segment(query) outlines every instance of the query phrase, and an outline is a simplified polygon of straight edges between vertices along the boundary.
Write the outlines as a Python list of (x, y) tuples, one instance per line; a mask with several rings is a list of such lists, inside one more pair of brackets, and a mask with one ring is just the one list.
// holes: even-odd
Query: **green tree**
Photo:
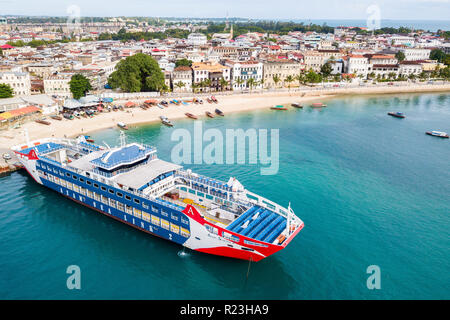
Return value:
[(185, 83), (181, 81), (180, 81), (176, 83), (175, 82), (175, 86), (179, 89), (183, 88), (185, 85)]
[(240, 77), (236, 79), (236, 84), (240, 87), (242, 87), (240, 86), (246, 82), (241, 78)]
[(0, 47), (0, 56), (3, 56), (3, 51)]
[(318, 83), (322, 81), (322, 79), (321, 75), (315, 72), (311, 69), (310, 70), (306, 75), (305, 78), (307, 83)]
[(9, 84), (6, 84), (0, 83), (0, 98), (9, 98), (13, 97), (14, 93), (13, 89), (11, 87)]
[(405, 59), (405, 55), (402, 51), (398, 51), (395, 55), (395, 56), (399, 62), (404, 61)]
[(275, 83), (275, 87), (277, 87), (278, 84), (281, 80), (279, 76), (278, 75), (274, 75), (272, 78), (273, 82)]
[(126, 60), (121, 60), (116, 66), (116, 70), (111, 74), (108, 80), (109, 85), (114, 89), (119, 88), (126, 92), (137, 92), (160, 91), (167, 89), (165, 83), (164, 75), (156, 61), (148, 55), (141, 53), (136, 54), (125, 59)]
[(250, 78), (246, 81), (246, 85), (250, 88), (250, 92), (251, 92), (253, 88), (256, 84), (256, 82), (254, 78)]
[(229, 84), (229, 81), (226, 80), (222, 77), (220, 80), (220, 85), (222, 90), (225, 90)]
[(72, 76), (70, 82), (69, 80), (70, 90), (74, 99), (79, 99), (84, 96), (85, 96), (88, 91), (93, 89), (88, 78), (81, 74), (76, 74)]
[(332, 72), (332, 68), (331, 63), (327, 62), (321, 67), (321, 72), (323, 77), (328, 78), (328, 77), (331, 73)]
[(177, 60), (175, 63), (175, 67), (184, 66), (186, 66), (191, 67), (193, 62), (194, 61), (189, 60), (184, 58), (184, 59)]
[(289, 75), (285, 78), (285, 80), (284, 81), (288, 83), (288, 88), (290, 92), (291, 87), (291, 83), (295, 80), (293, 76)]
[(204, 87), (209, 89), (208, 90), (209, 92), (211, 89), (212, 81), (208, 78), (204, 80), (203, 83)]
[(430, 59), (435, 60), (442, 63), (446, 59), (446, 55), (443, 51), (438, 49), (435, 49), (431, 51), (430, 55)]

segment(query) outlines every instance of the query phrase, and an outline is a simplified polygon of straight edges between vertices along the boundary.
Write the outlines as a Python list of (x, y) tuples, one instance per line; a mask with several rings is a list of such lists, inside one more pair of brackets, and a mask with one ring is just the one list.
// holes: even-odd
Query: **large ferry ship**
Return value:
[(145, 144), (126, 143), (124, 135), (121, 135), (121, 144), (116, 147), (102, 146), (87, 142), (84, 136), (73, 139), (63, 139), (49, 138), (32, 141), (12, 148), (27, 171), (36, 182), (49, 188), (72, 200), (126, 224), (143, 231), (177, 243), (193, 250), (211, 254), (254, 261), (259, 261), (286, 247), (304, 226), (303, 222), (296, 216), (290, 206), (286, 208), (245, 189), (237, 179), (231, 177), (227, 183), (197, 174), (176, 164), (159, 159), (156, 148)]

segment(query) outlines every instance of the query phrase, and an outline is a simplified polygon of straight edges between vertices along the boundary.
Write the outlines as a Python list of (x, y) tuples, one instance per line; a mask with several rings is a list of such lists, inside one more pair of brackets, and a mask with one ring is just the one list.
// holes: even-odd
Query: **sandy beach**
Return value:
[[(313, 102), (321, 102), (334, 97), (344, 95), (375, 94), (410, 93), (419, 92), (441, 92), (450, 91), (450, 84), (430, 84), (399, 86), (392, 86), (337, 88), (315, 90), (309, 89), (302, 90), (298, 88), (291, 91), (254, 93), (221, 95), (220, 93), (214, 93), (220, 103), (210, 104), (204, 100), (204, 104), (175, 105), (171, 104), (166, 109), (161, 109), (155, 106), (145, 110), (137, 107), (122, 111), (101, 113), (91, 118), (85, 118), (70, 120), (64, 119), (60, 121), (47, 118), (51, 123), (50, 127), (34, 122), (27, 122), (17, 129), (11, 129), (0, 131), (0, 147), (7, 148), (25, 142), (23, 131), (27, 128), (30, 140), (48, 137), (72, 137), (82, 134), (87, 134), (94, 131), (108, 128), (116, 127), (117, 122), (123, 122), (130, 126), (151, 122), (160, 121), (159, 116), (164, 115), (172, 120), (185, 117), (186, 112), (197, 115), (201, 119), (206, 118), (205, 111), (213, 112), (217, 107), (226, 114), (268, 108), (275, 105), (287, 105), (294, 102), (300, 102), (306, 105)], [(192, 99), (193, 94), (185, 96)], [(160, 98), (167, 100), (171, 98)]]

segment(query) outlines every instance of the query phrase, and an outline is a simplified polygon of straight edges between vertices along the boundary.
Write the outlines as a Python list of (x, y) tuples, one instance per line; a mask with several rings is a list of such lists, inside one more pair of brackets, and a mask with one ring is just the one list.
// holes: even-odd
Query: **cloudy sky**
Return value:
[(382, 19), (423, 20), (450, 20), (450, 0), (312, 0), (285, 0), (281, 1), (271, 0), (165, 0), (49, 0), (0, 0), (0, 15), (40, 15), (67, 16), (69, 7), (75, 5), (79, 7), (82, 16), (128, 16), (183, 17), (225, 17), (228, 11), (229, 17), (240, 17), (260, 19), (349, 19), (366, 20), (370, 14), (366, 11), (372, 5), (377, 5)]

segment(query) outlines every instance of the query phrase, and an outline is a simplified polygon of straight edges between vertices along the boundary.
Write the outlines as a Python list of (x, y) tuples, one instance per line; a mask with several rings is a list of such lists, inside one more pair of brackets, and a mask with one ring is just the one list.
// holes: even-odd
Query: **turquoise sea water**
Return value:
[[(320, 111), (306, 107), (302, 110), (291, 109), (285, 112), (265, 110), (205, 120), (203, 128), (280, 128), (280, 169), (277, 175), (261, 177), (259, 165), (186, 165), (200, 173), (225, 180), (234, 175), (249, 189), (283, 205), (291, 201), (293, 210), (305, 223), (305, 227), (287, 248), (260, 262), (251, 264), (249, 277), (246, 281), (248, 262), (187, 251), (187, 256), (180, 256), (181, 246), (143, 233), (81, 206), (37, 184), (23, 172), (0, 178), (0, 298), (61, 299), (394, 299), (448, 299), (450, 283), (450, 141), (424, 135), (427, 130), (450, 131), (450, 94), (411, 94), (340, 98), (328, 101), (328, 107)], [(128, 130), (128, 139), (158, 146), (160, 158), (170, 160), (170, 152), (174, 144), (169, 137), (173, 129), (154, 124)], [(67, 290), (66, 285), (66, 267), (77, 264), (81, 269), (81, 290)], [(366, 286), (368, 265), (378, 265), (381, 270), (381, 290), (369, 290)], [(93, 134), (97, 142), (117, 143), (118, 134), (115, 128)], [(193, 129), (193, 120), (175, 120), (175, 128)], [(387, 111), (403, 111), (408, 118), (398, 119), (387, 116)]]

